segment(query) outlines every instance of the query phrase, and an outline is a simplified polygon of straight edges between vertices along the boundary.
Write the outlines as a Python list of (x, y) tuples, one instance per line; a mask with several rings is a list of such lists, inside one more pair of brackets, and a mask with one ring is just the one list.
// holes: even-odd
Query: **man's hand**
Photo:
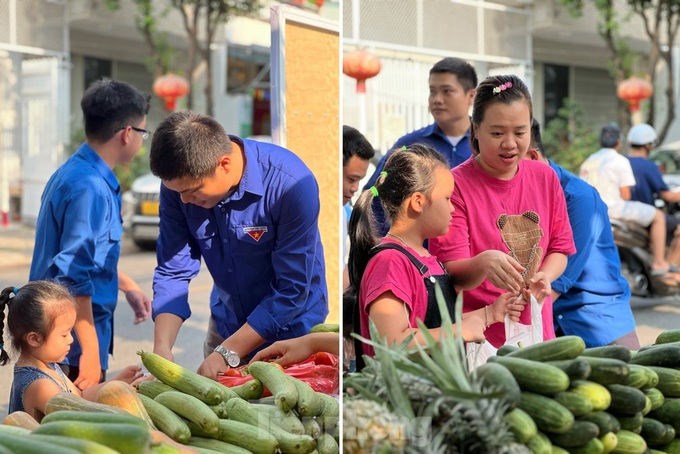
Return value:
[(151, 300), (139, 289), (133, 289), (125, 292), (126, 298), (135, 315), (134, 325), (138, 324), (148, 319), (151, 315)]
[(166, 348), (162, 346), (154, 346), (153, 352), (158, 355), (172, 362), (174, 362), (174, 356), (170, 348)]
[(79, 371), (79, 375), (74, 383), (79, 389), (84, 390), (92, 386), (99, 384), (102, 376), (101, 367), (98, 352), (95, 352), (95, 355), (88, 355), (84, 354), (80, 356)]
[(208, 356), (198, 368), (197, 373), (211, 379), (216, 380), (219, 373), (222, 373), (229, 369), (223, 356), (217, 352), (213, 352)]

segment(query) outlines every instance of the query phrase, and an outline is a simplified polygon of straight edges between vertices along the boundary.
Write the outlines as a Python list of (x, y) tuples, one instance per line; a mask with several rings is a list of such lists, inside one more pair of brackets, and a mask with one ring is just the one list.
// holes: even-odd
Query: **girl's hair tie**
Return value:
[(386, 171), (381, 171), (380, 174), (380, 176), (385, 176), (385, 178), (388, 174), (388, 172)]
[(16, 296), (18, 294), (19, 288), (15, 287), (14, 286), (13, 291), (14, 295)]
[(500, 85), (493, 88), (493, 95), (498, 94), (502, 91), (507, 90), (507, 89), (512, 87), (512, 82), (507, 82), (505, 83)]
[(405, 146), (402, 146), (401, 150), (406, 151), (407, 151), (407, 146), (403, 145)]
[(370, 189), (370, 190), (373, 195), (373, 197), (377, 197), (379, 195), (378, 190), (375, 186), (371, 186)]

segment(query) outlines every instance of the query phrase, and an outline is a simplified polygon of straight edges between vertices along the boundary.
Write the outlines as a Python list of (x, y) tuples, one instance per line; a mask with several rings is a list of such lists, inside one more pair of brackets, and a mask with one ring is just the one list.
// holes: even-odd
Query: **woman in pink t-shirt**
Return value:
[[(416, 320), (422, 320), (434, 337), (438, 339), (442, 318), (434, 296), (434, 281), (438, 281), (444, 293), (450, 317), (454, 322), (455, 290), (442, 264), (426, 250), (423, 244), (426, 239), (447, 234), (453, 210), (450, 199), (455, 184), (445, 158), (435, 150), (427, 146), (416, 144), (392, 153), (374, 187), (362, 194), (353, 209), (349, 225), (350, 242), (349, 272), (351, 285), (358, 289), (358, 302), (353, 322), (364, 338), (369, 338), (368, 319), (372, 320), (381, 336), (387, 339), (388, 344), (399, 343), (414, 333), (413, 342), (425, 343), (418, 328)], [(508, 293), (497, 298), (493, 305), (464, 315), (461, 326), (462, 337), (467, 341), (479, 341), (484, 339), (484, 330), (489, 324), (503, 320), (507, 312), (517, 321), (524, 304), (514, 304), (515, 299)], [(376, 235), (371, 205), (378, 198), (392, 224), (386, 237), (379, 241)], [(473, 276), (464, 284), (477, 285), (485, 276)], [(372, 355), (371, 346), (358, 344), (365, 354)], [(361, 358), (360, 351), (357, 351), (357, 363)]]
[[(574, 253), (575, 249), (564, 196), (557, 177), (552, 169), (539, 163), (522, 159), (529, 149), (531, 138), (532, 105), (528, 87), (515, 75), (489, 77), (478, 86), (473, 106), (471, 140), (474, 156), (451, 171), (457, 183), (451, 200), (455, 208), (449, 234), (430, 242), (429, 249), (445, 266), (449, 273), (461, 278), (480, 271), (473, 263), (482, 264), (482, 269), (495, 269), (480, 286), (463, 294), (463, 311), (475, 313), (495, 300), (503, 291), (515, 289), (516, 282), (522, 282), (525, 302), (533, 294), (539, 303), (543, 302), (542, 315), (544, 339), (554, 338), (550, 283), (562, 274), (567, 264), (567, 255)], [(496, 324), (486, 331), (486, 337), (496, 348), (505, 342), (504, 324)], [(491, 250), (508, 252), (506, 256), (490, 255), (480, 262), (478, 254)], [(520, 318), (521, 323), (531, 323), (530, 305)]]

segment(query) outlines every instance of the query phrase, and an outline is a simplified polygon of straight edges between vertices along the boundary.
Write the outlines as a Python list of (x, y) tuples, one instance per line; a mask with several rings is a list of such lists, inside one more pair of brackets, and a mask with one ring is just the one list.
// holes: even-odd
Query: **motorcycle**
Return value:
[(621, 273), (628, 283), (633, 296), (649, 298), (670, 296), (680, 294), (680, 282), (674, 279), (653, 275), (651, 271), (652, 255), (649, 249), (649, 233), (644, 227), (634, 223), (611, 219), (614, 241), (617, 246), (621, 262)]

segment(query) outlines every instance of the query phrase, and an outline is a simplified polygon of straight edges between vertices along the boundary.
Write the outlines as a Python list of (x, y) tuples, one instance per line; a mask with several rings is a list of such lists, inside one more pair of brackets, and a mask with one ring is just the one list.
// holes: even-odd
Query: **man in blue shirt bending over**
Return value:
[(313, 325), (324, 322), (328, 313), (328, 303), (323, 250), (317, 225), (320, 205), (318, 184), (313, 174), (297, 156), (282, 147), (227, 135), (221, 125), (211, 117), (192, 112), (175, 112), (165, 119), (154, 134), (150, 152), (151, 171), (163, 181), (160, 197), (160, 232), (157, 249), (158, 264), (154, 277), (153, 317), (155, 321), (154, 353), (173, 360), (172, 349), (181, 325), (191, 314), (188, 299), (189, 281), (198, 274), (202, 257), (214, 281), (209, 327), (204, 346), (204, 361), (197, 370), (201, 374), (214, 379), (217, 374), (237, 365), (261, 347), (276, 340), (299, 337), (308, 333)]
[(62, 367), (74, 384), (83, 390), (104, 380), (108, 366), (108, 356), (113, 353), (113, 323), (119, 288), (124, 293), (135, 313), (135, 323), (140, 323), (150, 317), (151, 303), (132, 279), (118, 270), (122, 232), (120, 185), (112, 170), (115, 165), (130, 163), (150, 133), (145, 129), (150, 96), (123, 82), (105, 79), (92, 83), (81, 99), (86, 139), (79, 149), (50, 178), (43, 193), (36, 228), (36, 239), (29, 280), (54, 280), (66, 286), (76, 299), (77, 307), (74, 341)]
[[(429, 87), (428, 108), (435, 121), (430, 125), (402, 136), (381, 159), (372, 176), (364, 187), (364, 191), (374, 185), (392, 151), (407, 146), (417, 143), (426, 144), (440, 152), (448, 161), (451, 168), (455, 167), (468, 159), (471, 155), (471, 148), (469, 140), (469, 135), (471, 124), (469, 115), (476, 91), (477, 77), (475, 69), (467, 62), (458, 58), (444, 58), (436, 63), (430, 70), (429, 79)], [(389, 228), (382, 206), (377, 198), (373, 204), (373, 210), (376, 216), (376, 222), (381, 234), (385, 234)]]
[(621, 274), (621, 266), (608, 215), (608, 209), (595, 188), (545, 157), (541, 139), (539, 122), (533, 119), (531, 131), (532, 144), (525, 158), (539, 161), (550, 165), (557, 174), (564, 192), (577, 252), (569, 257), (567, 267), (561, 276), (551, 283), (555, 330), (557, 335), (575, 335), (581, 337), (589, 348), (613, 344), (625, 346), (636, 351), (640, 346), (635, 330), (635, 323), (630, 306), (630, 289)]

